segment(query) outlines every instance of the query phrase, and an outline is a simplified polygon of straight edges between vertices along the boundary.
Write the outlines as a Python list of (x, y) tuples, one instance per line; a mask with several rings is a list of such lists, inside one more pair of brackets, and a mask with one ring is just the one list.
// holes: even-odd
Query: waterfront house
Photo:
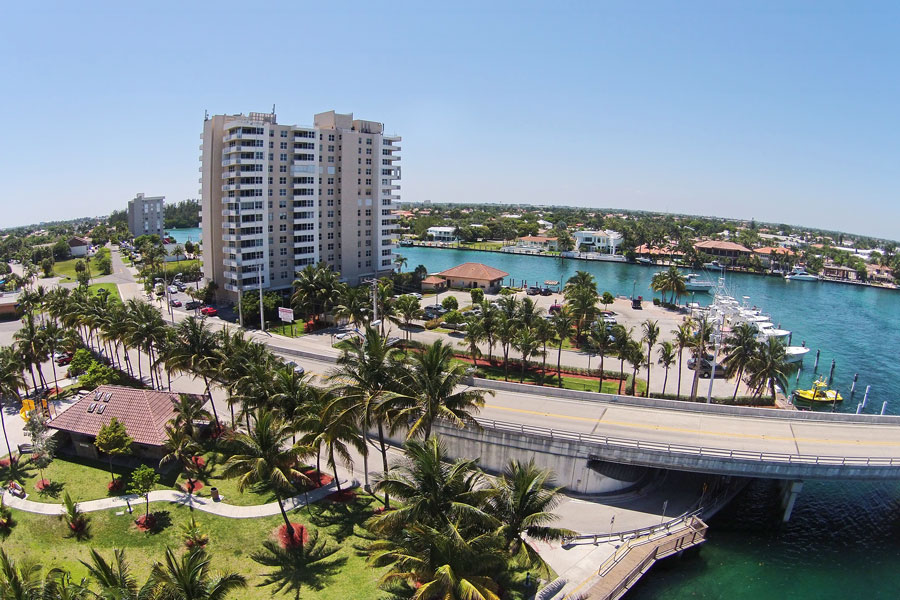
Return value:
[(580, 252), (594, 252), (604, 254), (616, 254), (619, 246), (622, 241), (622, 235), (618, 232), (611, 230), (579, 230), (574, 233), (575, 245), (575, 249)]
[(785, 259), (795, 257), (796, 253), (787, 248), (781, 247), (761, 247), (753, 250), (753, 254), (759, 258), (761, 263), (764, 267), (769, 268), (774, 264), (784, 263)]
[(122, 424), (133, 441), (131, 453), (141, 458), (158, 460), (165, 455), (164, 443), (166, 439), (165, 428), (167, 423), (175, 417), (174, 404), (179, 400), (179, 394), (175, 393), (110, 385), (103, 385), (84, 396), (48, 422), (47, 427), (63, 432), (71, 441), (76, 455), (98, 459), (98, 451), (94, 443), (100, 428), (108, 424), (114, 416)]
[(670, 246), (654, 247), (645, 244), (636, 248), (634, 252), (637, 256), (646, 258), (657, 259), (661, 257), (671, 258), (679, 257), (683, 257), (684, 253)]
[(77, 236), (73, 236), (68, 241), (71, 257), (83, 257), (87, 255), (90, 245), (90, 241), (85, 238)]
[(18, 317), (19, 295), (18, 291), (13, 293), (0, 293), (0, 319), (13, 319)]
[(539, 236), (525, 236), (518, 239), (516, 246), (517, 248), (530, 251), (556, 251), (558, 238), (537, 235)]
[(422, 280), (421, 286), (423, 291), (432, 291), (439, 292), (445, 290), (448, 282), (441, 277), (434, 275), (430, 275)]
[(894, 280), (893, 271), (891, 267), (880, 265), (870, 264), (866, 266), (867, 276), (867, 280), (871, 283), (885, 284), (890, 285), (894, 284)]
[(838, 265), (831, 263), (833, 264), (825, 264), (822, 269), (822, 276), (828, 279), (833, 279), (841, 281), (858, 281), (858, 274), (856, 269), (846, 266)]
[(428, 228), (426, 232), (427, 235), (431, 241), (446, 243), (456, 243), (459, 241), (456, 235), (456, 227), (436, 226)]
[(495, 293), (501, 287), (503, 279), (510, 274), (501, 270), (479, 263), (470, 262), (448, 269), (437, 274), (446, 280), (449, 287), (467, 289), (480, 288), (489, 293)]
[(750, 249), (738, 243), (727, 241), (709, 240), (705, 240), (694, 244), (694, 249), (699, 253), (712, 256), (721, 262), (733, 265), (740, 257), (749, 257), (751, 253)]

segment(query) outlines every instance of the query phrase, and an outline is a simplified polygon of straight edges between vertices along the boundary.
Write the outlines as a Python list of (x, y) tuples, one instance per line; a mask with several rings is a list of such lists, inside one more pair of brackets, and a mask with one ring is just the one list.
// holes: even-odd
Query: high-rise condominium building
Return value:
[(164, 196), (154, 197), (147, 197), (142, 193), (138, 193), (136, 197), (128, 202), (128, 225), (132, 236), (137, 237), (143, 235), (164, 235)]
[(386, 136), (382, 123), (354, 119), (352, 114), (339, 114), (331, 111), (315, 115), (312, 126), (278, 125), (274, 112), (211, 116), (204, 121), (201, 150), (201, 199), (203, 275), (219, 285), (220, 300), (236, 301), (239, 292), (258, 288), (259, 281), (264, 288), (276, 290), (290, 288), (296, 272), (311, 264), (324, 262), (350, 284), (391, 271), (395, 244), (392, 210), (399, 199), (399, 136)]

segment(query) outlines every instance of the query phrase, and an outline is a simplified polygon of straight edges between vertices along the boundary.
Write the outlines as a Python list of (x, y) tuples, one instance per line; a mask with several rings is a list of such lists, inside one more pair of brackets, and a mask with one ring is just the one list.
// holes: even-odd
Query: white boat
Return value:
[(810, 350), (810, 348), (803, 346), (787, 346), (785, 349), (786, 357), (785, 359), (787, 363), (794, 363), (801, 362), (805, 356)]
[(651, 265), (652, 263), (651, 259), (643, 257), (635, 258), (635, 262), (639, 264), (647, 265)]
[(723, 271), (726, 267), (715, 260), (708, 263), (704, 263), (703, 266), (705, 269), (712, 270)]
[(759, 330), (760, 334), (768, 338), (774, 338), (779, 339), (791, 336), (791, 333), (789, 330), (779, 329), (772, 326), (767, 327), (760, 327)]
[(690, 273), (685, 276), (685, 290), (691, 292), (704, 292), (708, 293), (712, 288), (714, 284), (709, 281), (699, 279), (699, 275), (695, 273)]
[(793, 268), (791, 273), (785, 276), (785, 280), (800, 281), (817, 281), (821, 278), (818, 275), (812, 274), (806, 271), (804, 267), (797, 266)]

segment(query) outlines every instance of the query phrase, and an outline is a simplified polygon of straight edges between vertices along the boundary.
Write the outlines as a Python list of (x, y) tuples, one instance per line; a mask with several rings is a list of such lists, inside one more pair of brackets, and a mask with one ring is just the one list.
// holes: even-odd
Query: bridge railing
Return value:
[(900, 466), (900, 457), (852, 457), (809, 455), (739, 450), (645, 441), (573, 432), (481, 418), (476, 419), (484, 429), (515, 432), (527, 435), (599, 445), (611, 448), (641, 450), (688, 456), (718, 458), (748, 461), (808, 465), (837, 466), (869, 466), (873, 467)]
[(658, 525), (608, 534), (581, 534), (565, 538), (561, 541), (564, 546), (569, 546), (581, 543), (588, 543), (595, 544), (611, 542), (628, 542), (664, 532), (667, 533), (693, 522), (695, 517), (701, 517), (702, 509), (697, 509), (685, 513)]

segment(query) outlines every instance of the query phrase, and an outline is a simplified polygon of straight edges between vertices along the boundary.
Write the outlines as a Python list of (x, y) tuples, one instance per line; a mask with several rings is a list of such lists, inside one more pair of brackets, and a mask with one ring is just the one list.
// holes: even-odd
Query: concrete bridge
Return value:
[(483, 430), (479, 431), (440, 427), (440, 434), (455, 455), (480, 456), (483, 468), (499, 472), (510, 458), (531, 459), (556, 472), (558, 483), (573, 492), (584, 494), (615, 493), (631, 486), (650, 470), (663, 469), (755, 478), (770, 478), (784, 481), (785, 518), (789, 518), (791, 509), (805, 479), (900, 480), (900, 417), (743, 408), (590, 393), (478, 379), (474, 386), (496, 390), (478, 417)]

